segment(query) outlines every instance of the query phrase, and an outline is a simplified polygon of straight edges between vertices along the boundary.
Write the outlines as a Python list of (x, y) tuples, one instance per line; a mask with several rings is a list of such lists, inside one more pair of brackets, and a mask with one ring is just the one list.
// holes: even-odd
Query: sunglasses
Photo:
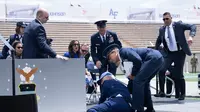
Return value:
[(73, 46), (79, 46), (81, 44), (73, 44)]
[(169, 18), (163, 18), (163, 21), (169, 20)]
[(17, 49), (23, 49), (23, 47), (17, 47)]

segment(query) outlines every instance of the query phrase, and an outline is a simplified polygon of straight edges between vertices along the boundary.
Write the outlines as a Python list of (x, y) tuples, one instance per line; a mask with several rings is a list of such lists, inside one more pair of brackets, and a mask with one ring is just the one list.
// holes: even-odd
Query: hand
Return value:
[(130, 75), (127, 77), (131, 80), (133, 80), (135, 76), (131, 75)]
[(68, 58), (60, 55), (56, 55), (56, 58), (66, 60), (70, 59)]
[(99, 70), (101, 67), (102, 63), (99, 61), (96, 62), (96, 66)]
[(166, 75), (170, 75), (170, 72), (167, 70), (165, 74)]
[(193, 42), (193, 38), (190, 36), (187, 41), (188, 41), (188, 45), (191, 46)]
[(90, 72), (86, 69), (85, 74), (86, 75), (91, 76)]

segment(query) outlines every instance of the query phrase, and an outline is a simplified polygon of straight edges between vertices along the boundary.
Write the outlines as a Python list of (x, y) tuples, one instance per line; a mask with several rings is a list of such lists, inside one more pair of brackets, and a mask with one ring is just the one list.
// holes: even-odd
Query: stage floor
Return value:
[[(199, 106), (200, 104), (200, 98), (186, 98), (185, 101), (180, 101), (174, 98), (158, 98), (152, 97), (154, 105), (154, 107), (156, 111), (157, 112), (199, 112), (200, 108)], [(88, 105), (87, 108), (89, 108), (95, 105)]]

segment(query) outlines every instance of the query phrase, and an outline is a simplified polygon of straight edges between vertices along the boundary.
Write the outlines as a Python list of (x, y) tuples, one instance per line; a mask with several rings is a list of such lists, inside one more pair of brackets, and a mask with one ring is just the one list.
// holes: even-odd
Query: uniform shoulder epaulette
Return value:
[(117, 34), (115, 32), (109, 30), (107, 31), (111, 34)]
[(95, 33), (90, 37), (94, 37), (98, 36), (98, 32), (96, 33)]

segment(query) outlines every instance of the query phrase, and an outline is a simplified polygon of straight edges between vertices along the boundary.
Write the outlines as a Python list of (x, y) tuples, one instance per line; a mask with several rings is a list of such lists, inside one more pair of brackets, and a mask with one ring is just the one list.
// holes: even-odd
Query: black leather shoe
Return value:
[(179, 96), (175, 96), (176, 99), (179, 99)]
[(177, 99), (180, 100), (184, 100), (185, 99), (185, 95), (179, 95), (181, 96)]
[(166, 96), (166, 98), (171, 98), (171, 94), (170, 96)]
[(158, 93), (160, 94), (156, 94), (153, 96), (158, 97), (165, 97), (165, 94), (163, 93)]

